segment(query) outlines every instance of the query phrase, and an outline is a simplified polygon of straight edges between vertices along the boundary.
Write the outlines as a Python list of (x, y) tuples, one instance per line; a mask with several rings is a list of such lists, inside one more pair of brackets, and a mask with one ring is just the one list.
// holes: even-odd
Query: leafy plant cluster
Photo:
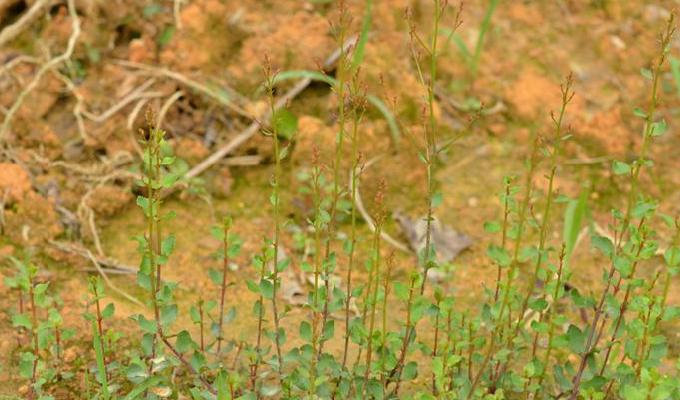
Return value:
[[(136, 283), (146, 294), (148, 312), (131, 316), (139, 327), (139, 339), (125, 358), (120, 355), (120, 335), (110, 321), (115, 312), (101, 279), (91, 279), (87, 313), (94, 359), (85, 365), (85, 397), (92, 399), (182, 398), (207, 399), (319, 398), (496, 399), (541, 398), (655, 400), (680, 398), (679, 362), (669, 358), (669, 340), (662, 328), (680, 316), (680, 308), (667, 304), (671, 280), (680, 272), (680, 220), (658, 212), (658, 203), (644, 192), (642, 173), (653, 166), (647, 155), (656, 137), (663, 135), (667, 124), (657, 118), (658, 89), (674, 28), (672, 18), (660, 38), (660, 54), (642, 74), (650, 86), (649, 104), (635, 112), (644, 122), (640, 152), (634, 162), (614, 161), (612, 171), (630, 184), (622, 209), (611, 210), (613, 238), (591, 231), (591, 246), (598, 251), (602, 272), (600, 290), (583, 294), (568, 284), (576, 268), (571, 257), (585, 213), (585, 198), (571, 199), (556, 195), (555, 178), (560, 167), (562, 143), (570, 138), (564, 122), (574, 92), (570, 76), (561, 87), (562, 103), (547, 134), (534, 134), (523, 177), (506, 177), (500, 199), (503, 206), (502, 220), (486, 222), (485, 230), (497, 240), (487, 248), (488, 261), (497, 267), (496, 285), (479, 294), (479, 309), (462, 308), (455, 295), (439, 285), (427, 290), (429, 270), (438, 267), (431, 223), (442, 200), (435, 181), (441, 147), (434, 99), (440, 24), (448, 9), (446, 2), (435, 0), (431, 31), (425, 36), (414, 24), (410, 30), (414, 63), (423, 87), (425, 101), (423, 135), (405, 131), (425, 170), (426, 244), (405, 279), (395, 279), (394, 258), (385, 248), (381, 234), (387, 219), (385, 181), (378, 185), (372, 207), (375, 229), (370, 239), (359, 236), (356, 186), (366, 158), (360, 153), (362, 120), (370, 100), (361, 81), (355, 52), (342, 48), (335, 78), (327, 80), (338, 99), (338, 129), (333, 158), (324, 161), (316, 148), (304, 177), (304, 192), (313, 199), (307, 228), (295, 238), (305, 253), (297, 262), (313, 280), (304, 307), (305, 317), (294, 330), (283, 328), (292, 308), (280, 302), (282, 275), (291, 267), (292, 257), (283, 253), (281, 241), (288, 225), (282, 207), (282, 170), (295, 129), (289, 115), (275, 107), (275, 85), (281, 80), (265, 62), (266, 90), (273, 122), (262, 130), (271, 140), (274, 155), (270, 199), (272, 225), (257, 254), (252, 254), (252, 279), (241, 285), (229, 285), (232, 261), (241, 252), (241, 241), (232, 231), (234, 224), (247, 223), (227, 217), (210, 231), (223, 244), (216, 255), (221, 267), (208, 272), (220, 295), (213, 299), (201, 298), (188, 309), (193, 326), (179, 326), (178, 284), (163, 277), (177, 242), (171, 232), (173, 214), (163, 212), (163, 194), (182, 177), (172, 167), (176, 160), (162, 130), (151, 125), (142, 133), (143, 171), (137, 203), (145, 216), (146, 230), (136, 238), (141, 261)], [(12, 320), (21, 349), (19, 371), (30, 384), (29, 399), (49, 399), (49, 388), (71, 377), (61, 361), (62, 343), (75, 333), (63, 327), (58, 300), (48, 294), (48, 285), (38, 281), (33, 263), (14, 260), (18, 274), (5, 282), (18, 293), (19, 307)], [(226, 308), (225, 297), (243, 290), (251, 291), (256, 299), (249, 312)], [(251, 318), (257, 328), (255, 336), (244, 338), (229, 332), (230, 321)], [(655, 256), (664, 240), (654, 228), (660, 220), (675, 232), (660, 264)], [(567, 210), (563, 240), (553, 241), (551, 221), (562, 205)], [(535, 176), (546, 167), (547, 190), (542, 195), (534, 186)], [(348, 38), (346, 19), (334, 26), (340, 44)], [(348, 153), (352, 162), (348, 172), (341, 166)], [(355, 278), (359, 269), (366, 278), (360, 282)], [(469, 61), (474, 72), (479, 56)], [(404, 313), (393, 307), (400, 303)]]

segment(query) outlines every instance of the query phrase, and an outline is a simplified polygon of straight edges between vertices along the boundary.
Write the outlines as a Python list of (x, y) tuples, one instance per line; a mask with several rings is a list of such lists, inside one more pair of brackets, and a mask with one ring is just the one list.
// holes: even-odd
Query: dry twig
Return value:
[(174, 0), (173, 7), (173, 18), (174, 16), (175, 25), (178, 30), (182, 28), (182, 24), (180, 14), (181, 10), (181, 6), (183, 2), (183, 0)]
[(0, 67), (0, 76), (1, 76), (8, 72), (16, 66), (22, 63), (27, 63), (38, 64), (39, 60), (34, 57), (26, 55), (20, 55), (13, 58), (1, 66)]
[[(0, 142), (4, 140), (13, 118), (25, 99), (37, 86), (43, 76), (49, 71), (58, 65), (70, 59), (81, 32), (81, 22), (77, 14), (75, 4), (75, 0), (68, 0), (68, 6), (69, 12), (72, 22), (72, 31), (68, 41), (66, 50), (60, 55), (51, 59), (40, 68), (34, 77), (21, 92), (5, 116), (2, 126), (0, 128)], [(2, 45), (2, 40), (0, 40), (0, 48)], [(39, 0), (36, 4), (40, 3)]]
[(130, 301), (144, 308), (144, 304), (140, 300), (115, 286), (101, 267), (97, 260), (92, 253), (92, 252), (86, 249), (87, 255), (93, 264), (108, 286), (113, 290)]
[[(93, 256), (102, 269), (104, 269), (107, 274), (134, 274), (138, 271), (136, 268), (121, 263), (116, 260), (109, 257)], [(49, 240), (48, 243), (57, 250), (71, 254), (74, 254), (89, 259), (88, 249), (79, 244), (53, 240)]]
[(89, 119), (95, 122), (103, 122), (130, 103), (136, 100), (143, 98), (161, 97), (165, 95), (160, 92), (145, 92), (145, 90), (152, 86), (156, 80), (152, 78), (143, 83), (125, 96), (118, 102), (102, 113), (97, 115), (83, 109), (83, 114)]
[(76, 103), (74, 107), (72, 112), (76, 121), (80, 137), (85, 142), (89, 137), (86, 131), (83, 118), (83, 110), (84, 100), (82, 96), (77, 90), (76, 86), (71, 80), (71, 79), (55, 70), (52, 70), (59, 79), (63, 81), (66, 86), (76, 99)]
[[(252, 118), (252, 115), (245, 110), (230, 99), (226, 99), (224, 95), (209, 87), (189, 78), (182, 74), (163, 67), (157, 67), (140, 63), (123, 60), (119, 60), (115, 63), (125, 67), (138, 69), (152, 75), (166, 77), (177, 81), (195, 90), (203, 93), (225, 106), (237, 114), (247, 118)], [(240, 97), (233, 89), (227, 89), (231, 97)]]
[(166, 114), (172, 105), (174, 103), (181, 97), (185, 94), (180, 90), (178, 90), (164, 102), (157, 116), (156, 123), (156, 127), (160, 128), (162, 127), (162, 123), (164, 119)]
[(0, 32), (0, 48), (16, 37), (25, 29), (38, 18), (40, 17), (42, 10), (52, 3), (54, 0), (37, 0), (26, 13), (13, 24), (7, 27)]
[[(374, 221), (367, 211), (363, 203), (359, 188), (360, 178), (356, 180), (356, 186), (355, 190), (356, 194), (355, 199), (355, 205), (357, 210), (368, 226), (371, 232), (375, 232), (376, 226)], [(411, 249), (405, 244), (395, 239), (383, 230), (380, 233), (381, 238), (397, 249), (407, 253), (412, 253)], [(357, 175), (358, 178), (365, 168), (370, 166), (379, 160), (382, 156), (377, 156), (368, 161), (361, 169)], [(352, 175), (350, 172), (349, 188), (350, 192), (352, 189)]]

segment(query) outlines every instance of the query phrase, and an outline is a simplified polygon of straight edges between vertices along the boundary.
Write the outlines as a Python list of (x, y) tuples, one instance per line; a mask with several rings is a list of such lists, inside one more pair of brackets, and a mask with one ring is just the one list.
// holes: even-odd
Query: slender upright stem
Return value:
[(430, 60), (429, 70), (430, 75), (427, 84), (428, 120), (428, 124), (426, 128), (426, 180), (427, 192), (426, 196), (427, 207), (424, 258), (424, 267), (423, 279), (421, 284), (420, 293), (423, 294), (426, 286), (427, 279), (427, 275), (433, 261), (431, 256), (432, 250), (432, 232), (433, 210), (435, 159), (437, 151), (436, 144), (437, 123), (434, 109), (435, 105), (435, 98), (434, 87), (436, 79), (437, 67), (437, 50), (439, 27), (440, 20), (443, 14), (443, 10), (441, 7), (440, 0), (434, 0), (435, 11), (434, 24), (432, 33), (431, 46), (429, 50)]
[[(258, 299), (258, 313), (257, 330), (254, 359), (250, 367), (250, 378), (251, 390), (256, 391), (256, 383), (259, 366), (261, 361), (262, 339), (264, 316), (264, 298), (261, 294)], [(263, 251), (261, 262), (262, 263), (260, 271), (260, 282), (265, 278), (265, 273), (267, 261), (266, 251)]]
[(312, 187), (314, 207), (314, 267), (313, 265), (314, 287), (312, 297), (312, 352), (310, 372), (310, 388), (309, 395), (314, 396), (316, 392), (317, 352), (319, 344), (319, 324), (320, 320), (319, 293), (320, 277), (323, 263), (322, 256), (322, 245), (321, 206), (321, 187), (320, 185), (321, 171), (319, 163), (319, 149), (314, 147), (312, 159), (313, 166), (312, 179)]
[(390, 374), (390, 379), (396, 380), (396, 385), (393, 394), (398, 395), (401, 382), (401, 373), (405, 361), (409, 343), (411, 339), (411, 333), (414, 329), (411, 312), (416, 290), (417, 276), (412, 276), (410, 280), (409, 291), (406, 307), (406, 312), (405, 331), (401, 345), (399, 358), (395, 367)]
[(562, 288), (562, 279), (566, 256), (566, 245), (563, 244), (560, 253), (555, 288), (552, 294), (552, 299), (553, 303), (546, 312), (546, 322), (548, 326), (548, 336), (547, 343), (542, 365), (544, 370), (539, 377), (538, 380), (537, 390), (541, 390), (542, 384), (545, 377), (545, 370), (550, 360), (551, 353), (553, 348), (553, 344), (555, 328), (553, 321), (554, 319), (554, 311), (555, 303), (559, 300), (560, 292)]
[(351, 138), (352, 156), (351, 154), (352, 162), (350, 175), (351, 209), (350, 246), (348, 258), (348, 263), (346, 280), (345, 317), (345, 329), (342, 364), (344, 370), (346, 366), (350, 334), (350, 308), (352, 296), (352, 275), (354, 267), (355, 257), (355, 250), (357, 242), (357, 228), (356, 230), (357, 218), (356, 202), (357, 194), (357, 186), (359, 162), (358, 145), (358, 137), (359, 125), (363, 112), (363, 106), (361, 110), (357, 109), (356, 103), (353, 112), (353, 121)]
[(387, 356), (387, 329), (388, 301), (391, 278), (391, 274), (394, 263), (394, 253), (391, 253), (386, 261), (386, 268), (384, 273), (383, 288), (383, 300), (381, 312), (382, 312), (381, 341), (381, 359), (380, 370), (383, 393), (383, 397), (386, 385), (387, 375), (385, 368), (385, 364)]
[(364, 388), (363, 386), (364, 397), (366, 396), (368, 384), (368, 380), (371, 372), (371, 364), (373, 353), (373, 336), (375, 324), (376, 305), (378, 298), (379, 286), (378, 281), (380, 277), (380, 265), (381, 261), (380, 250), (380, 240), (381, 224), (377, 220), (374, 238), (374, 264), (371, 268), (374, 270), (372, 274), (375, 283), (370, 304), (369, 325), (367, 341), (366, 358), (366, 362), (364, 376)]
[(280, 326), (280, 316), (278, 310), (277, 295), (279, 283), (278, 271), (279, 265), (279, 254), (281, 230), (280, 202), (280, 188), (282, 171), (281, 162), (281, 155), (278, 126), (276, 119), (276, 105), (273, 92), (273, 76), (268, 72), (268, 86), (270, 114), (273, 116), (273, 120), (271, 134), (273, 141), (275, 165), (274, 176), (272, 184), (273, 188), (272, 198), (273, 200), (273, 211), (274, 227), (272, 271), (271, 273), (273, 290), (272, 293), (272, 310), (275, 330), (274, 337), (278, 371), (280, 380), (282, 380), (283, 359), (281, 349)]
[[(518, 217), (517, 234), (512, 258), (510, 264), (510, 268), (506, 276), (506, 281), (503, 286), (503, 290), (498, 318), (491, 335), (490, 342), (479, 369), (472, 379), (472, 384), (467, 396), (468, 400), (472, 397), (496, 349), (496, 345), (504, 330), (505, 312), (510, 306), (510, 295), (513, 283), (519, 264), (519, 255), (531, 199), (533, 186), (533, 178), (535, 171), (538, 152), (538, 142), (537, 137), (534, 137), (531, 153), (528, 159), (528, 169), (525, 180), (524, 196), (520, 208)], [(512, 319), (508, 317), (509, 322)]]
[[(96, 282), (92, 282), (92, 287), (95, 300), (96, 316), (97, 333), (98, 333), (100, 345), (104, 356), (104, 363), (106, 366), (106, 349), (104, 340), (103, 319), (101, 311), (100, 303), (100, 299), (101, 293), (98, 293), (97, 286)], [(108, 370), (104, 372), (108, 377)]]
[[(539, 231), (539, 243), (537, 251), (538, 253), (534, 267), (533, 273), (530, 277), (526, 292), (516, 319), (515, 325), (510, 334), (507, 335), (506, 346), (511, 347), (511, 342), (518, 334), (524, 320), (524, 316), (527, 310), (534, 288), (538, 281), (539, 273), (542, 267), (545, 257), (547, 239), (549, 232), (550, 218), (553, 204), (554, 184), (558, 163), (558, 158), (561, 148), (561, 142), (563, 139), (563, 123), (568, 105), (573, 98), (574, 94), (571, 90), (572, 82), (572, 77), (570, 74), (561, 88), (562, 100), (560, 111), (557, 117), (551, 114), (554, 123), (553, 146), (550, 156), (550, 171), (548, 175), (548, 187), (545, 206), (542, 215), (542, 220)], [(501, 371), (505, 369), (512, 358), (510, 356), (502, 366), (498, 366)], [(494, 378), (498, 379), (499, 375)], [(517, 251), (518, 247), (514, 249)]]
[(226, 221), (223, 226), (223, 260), (222, 277), (220, 298), (219, 317), (218, 326), (217, 353), (220, 354), (222, 341), (224, 340), (223, 335), (224, 310), (225, 296), (227, 285), (227, 276), (229, 261), (229, 226)]
[(632, 212), (639, 193), (639, 179), (642, 168), (645, 164), (648, 150), (651, 140), (654, 127), (655, 112), (658, 104), (658, 88), (661, 75), (661, 69), (665, 61), (670, 41), (675, 31), (674, 16), (671, 12), (665, 31), (661, 36), (660, 45), (660, 52), (652, 71), (652, 85), (642, 138), (641, 150), (632, 168), (630, 181), (631, 185), (628, 195), (625, 214), (619, 231), (620, 233), (607, 277), (607, 283), (598, 303), (590, 328), (584, 349), (581, 355), (577, 372), (573, 379), (573, 385), (569, 400), (575, 400), (580, 392), (581, 380), (587, 364), (588, 357), (592, 352), (597, 344), (595, 338), (596, 329), (603, 314), (606, 299), (609, 293), (614, 275), (616, 271), (613, 261), (623, 245), (623, 238), (628, 231), (631, 222)]
[[(342, 45), (345, 41), (345, 31), (346, 27), (344, 3), (341, 7), (341, 18), (339, 30), (340, 55), (338, 61), (337, 71), (336, 75), (337, 81), (335, 88), (338, 104), (338, 118), (339, 130), (336, 138), (335, 155), (333, 165), (333, 189), (329, 213), (330, 217), (327, 227), (327, 232), (324, 258), (328, 269), (331, 264), (329, 260), (331, 252), (331, 243), (335, 237), (338, 202), (342, 193), (341, 186), (341, 164), (345, 139), (346, 121), (345, 92), (346, 94), (346, 76), (348, 69), (348, 56), (345, 47)], [(331, 295), (330, 280), (331, 270), (324, 270), (324, 284), (325, 292), (321, 326), (322, 328), (326, 325), (329, 315), (329, 304)], [(324, 341), (320, 341), (317, 357), (320, 357), (323, 351)]]
[[(433, 361), (437, 357), (438, 353), (439, 333), (440, 308), (441, 304), (441, 300), (437, 298), (436, 307), (436, 312), (434, 326), (435, 324), (435, 329), (433, 349), (431, 355)], [(432, 391), (433, 395), (437, 395), (436, 381), (436, 377), (434, 371), (432, 374)]]
[(31, 310), (31, 324), (33, 340), (33, 356), (34, 356), (32, 368), (30, 389), (29, 394), (29, 400), (35, 399), (37, 394), (36, 389), (38, 364), (40, 355), (39, 347), (38, 328), (38, 322), (37, 309), (35, 301), (34, 280), (34, 274), (29, 271), (29, 299)]

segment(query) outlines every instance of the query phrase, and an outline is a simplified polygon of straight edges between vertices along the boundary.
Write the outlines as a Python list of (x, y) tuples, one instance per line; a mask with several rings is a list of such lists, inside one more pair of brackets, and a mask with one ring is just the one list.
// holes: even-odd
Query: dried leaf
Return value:
[[(468, 236), (448, 226), (441, 223), (438, 219), (434, 219), (431, 223), (431, 241), (435, 248), (437, 261), (441, 263), (450, 262), (454, 259), (464, 250), (472, 245), (472, 239)], [(408, 241), (411, 248), (418, 253), (424, 250), (426, 243), (427, 222), (425, 217), (416, 219), (415, 220), (405, 215), (397, 214), (395, 217), (399, 223)]]

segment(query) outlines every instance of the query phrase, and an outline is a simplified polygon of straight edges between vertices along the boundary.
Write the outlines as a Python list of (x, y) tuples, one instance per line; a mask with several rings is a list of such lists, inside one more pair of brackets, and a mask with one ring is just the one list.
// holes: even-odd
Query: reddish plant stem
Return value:
[[(604, 372), (608, 363), (612, 350), (616, 342), (623, 318), (628, 306), (630, 296), (632, 288), (632, 286), (628, 285), (622, 302), (619, 311), (611, 337), (607, 345), (607, 351), (600, 371), (601, 376)], [(643, 237), (635, 256), (636, 258), (632, 266), (631, 277), (634, 277), (639, 262), (638, 258), (645, 244), (645, 238)], [(599, 340), (603, 333), (605, 326), (604, 320), (603, 322), (594, 345), (596, 347)], [(621, 276), (614, 290), (615, 293), (619, 291), (623, 280)]]
[(37, 370), (39, 358), (39, 349), (38, 334), (37, 330), (38, 324), (37, 309), (35, 303), (34, 281), (31, 273), (29, 271), (29, 298), (31, 310), (31, 315), (33, 342), (34, 359), (32, 369), (31, 382), (28, 400), (34, 400), (37, 394), (36, 391), (35, 386), (37, 379)]
[[(620, 232), (619, 242), (615, 248), (615, 256), (620, 249), (623, 237), (628, 230), (631, 221), (633, 208), (638, 194), (639, 177), (646, 158), (651, 139), (655, 112), (658, 104), (657, 91), (661, 74), (661, 68), (666, 60), (667, 49), (675, 30), (673, 13), (671, 13), (668, 22), (660, 40), (660, 54), (653, 66), (652, 77), (652, 85), (642, 138), (641, 150), (632, 168), (631, 175), (631, 187), (628, 193), (627, 206)], [(588, 357), (594, 349), (593, 342), (595, 331), (603, 312), (604, 303), (611, 287), (611, 283), (615, 272), (613, 261), (607, 279), (607, 283), (595, 313), (585, 349), (582, 353), (578, 370), (573, 379), (573, 386), (569, 399), (575, 400), (580, 392), (580, 383), (587, 364)]]
[(162, 341), (165, 345), (175, 356), (192, 374), (196, 376), (205, 388), (207, 390), (214, 395), (217, 395), (217, 392), (212, 385), (200, 372), (196, 370), (186, 358), (178, 351), (175, 348), (164, 334), (160, 332), (160, 337)]
[[(24, 306), (23, 293), (19, 288), (18, 292), (19, 310), (19, 314), (23, 314), (24, 312)], [(23, 346), (23, 342), (22, 337), (23, 339), (24, 328), (20, 327), (18, 328), (17, 343), (18, 347), (22, 347)]]
[(409, 296), (407, 302), (407, 311), (404, 338), (403, 338), (398, 361), (394, 369), (390, 373), (388, 385), (391, 379), (396, 379), (396, 385), (393, 393), (398, 396), (401, 380), (401, 373), (404, 364), (409, 342), (410, 342), (410, 333), (413, 329), (411, 318), (411, 309), (415, 292), (415, 287), (417, 280), (415, 276), (411, 278), (409, 293)]
[[(104, 361), (104, 365), (107, 366), (106, 353), (106, 349), (104, 339), (103, 321), (103, 317), (101, 311), (100, 299), (101, 293), (98, 293), (96, 283), (92, 283), (93, 291), (95, 298), (95, 305), (97, 325), (97, 330), (99, 337), (100, 345), (102, 350)], [(108, 371), (105, 367), (105, 373), (108, 381), (109, 376)]]
[[(441, 300), (437, 298), (436, 309), (437, 307), (437, 312), (435, 316), (435, 330), (433, 348), (431, 356), (433, 360), (437, 355), (438, 348), (439, 330), (440, 308)], [(436, 381), (436, 377), (433, 371), (432, 376), (432, 391), (435, 396), (437, 395)]]
[[(548, 336), (547, 349), (544, 356), (544, 360), (542, 364), (544, 369), (538, 379), (538, 391), (541, 387), (545, 376), (545, 370), (549, 362), (552, 349), (554, 334), (554, 327), (553, 320), (554, 314), (551, 307), (547, 312)], [(566, 255), (566, 244), (563, 243), (560, 254), (555, 289), (553, 293), (553, 302), (557, 302), (562, 283), (562, 278)]]

